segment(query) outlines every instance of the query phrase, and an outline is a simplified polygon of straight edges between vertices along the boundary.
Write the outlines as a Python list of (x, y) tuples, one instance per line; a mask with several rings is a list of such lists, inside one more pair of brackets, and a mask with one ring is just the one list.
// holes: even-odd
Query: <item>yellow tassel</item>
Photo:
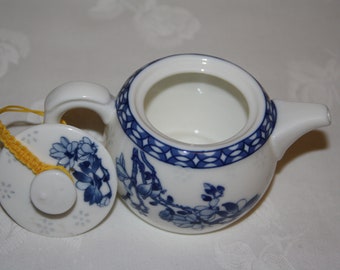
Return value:
[[(30, 169), (31, 169), (34, 174), (38, 174), (48, 170), (56, 169), (61, 171), (64, 173), (73, 181), (73, 178), (70, 173), (66, 168), (62, 166), (54, 165), (47, 164), (43, 162), (36, 156), (25, 146), (18, 141), (6, 128), (4, 124), (0, 120), (0, 140), (4, 145), (19, 161)], [(20, 106), (14, 106), (13, 105), (0, 108), (0, 114), (6, 112), (18, 112), (33, 113), (41, 116), (45, 115), (43, 111), (33, 110)]]

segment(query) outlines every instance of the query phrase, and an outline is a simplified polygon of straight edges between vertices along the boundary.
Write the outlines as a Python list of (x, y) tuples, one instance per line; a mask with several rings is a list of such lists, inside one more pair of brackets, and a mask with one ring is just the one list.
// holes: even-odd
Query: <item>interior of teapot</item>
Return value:
[(155, 83), (146, 94), (144, 101), (144, 109), (146, 117), (153, 128), (164, 135), (170, 138), (183, 143), (198, 145), (216, 143), (230, 139), (239, 133), (247, 123), (249, 111), (247, 101), (239, 90), (233, 85), (225, 80), (212, 75), (201, 73), (180, 73), (165, 78)]

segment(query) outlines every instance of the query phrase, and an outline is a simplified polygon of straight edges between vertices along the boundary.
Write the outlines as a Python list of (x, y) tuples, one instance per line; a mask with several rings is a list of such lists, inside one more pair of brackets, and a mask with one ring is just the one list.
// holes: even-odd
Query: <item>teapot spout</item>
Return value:
[(289, 147), (292, 144), (302, 135), (314, 129), (325, 126), (330, 125), (331, 119), (329, 109), (325, 105), (319, 104), (289, 102), (278, 100), (274, 100), (277, 111), (277, 121), (273, 132), (270, 138), (271, 145), (277, 160), (281, 159), (284, 153)]

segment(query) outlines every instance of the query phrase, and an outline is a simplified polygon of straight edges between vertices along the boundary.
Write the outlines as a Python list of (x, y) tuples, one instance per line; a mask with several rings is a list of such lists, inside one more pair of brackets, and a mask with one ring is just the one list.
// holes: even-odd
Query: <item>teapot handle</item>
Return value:
[(69, 82), (61, 85), (56, 88), (46, 97), (45, 104), (45, 108), (44, 123), (59, 123), (63, 115), (69, 110), (77, 108), (84, 108), (92, 110), (97, 113), (102, 119), (105, 125), (109, 124), (114, 117), (115, 111), (114, 98), (105, 87), (93, 83), (77, 81), (79, 82)]

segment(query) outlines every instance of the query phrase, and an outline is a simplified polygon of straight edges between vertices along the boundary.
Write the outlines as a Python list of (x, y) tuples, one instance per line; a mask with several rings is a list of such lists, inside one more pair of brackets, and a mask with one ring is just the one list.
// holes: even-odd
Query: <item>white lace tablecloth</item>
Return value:
[[(340, 269), (340, 122), (340, 0), (229, 0), (171, 0), (64, 0), (56, 1), (34, 0), (0, 0), (0, 107), (10, 104), (34, 107), (55, 87), (69, 80), (84, 80), (98, 83), (108, 87), (113, 94), (117, 93), (128, 76), (139, 67), (156, 58), (175, 53), (195, 52), (213, 55), (231, 60), (248, 70), (262, 83), (270, 97), (296, 101), (324, 103), (331, 109), (332, 126), (311, 132), (300, 138), (287, 152), (278, 165), (272, 185), (264, 200), (254, 212), (233, 226), (211, 234), (191, 236), (171, 234), (154, 228), (137, 218), (118, 199), (111, 214), (100, 226), (85, 234), (71, 238), (50, 238), (30, 233), (17, 225), (0, 209), (0, 270), (23, 269), (29, 270), (50, 269), (163, 269), (238, 269), (247, 270), (304, 269), (308, 270)], [(20, 116), (8, 114), (1, 116), (3, 121), (9, 123)]]

